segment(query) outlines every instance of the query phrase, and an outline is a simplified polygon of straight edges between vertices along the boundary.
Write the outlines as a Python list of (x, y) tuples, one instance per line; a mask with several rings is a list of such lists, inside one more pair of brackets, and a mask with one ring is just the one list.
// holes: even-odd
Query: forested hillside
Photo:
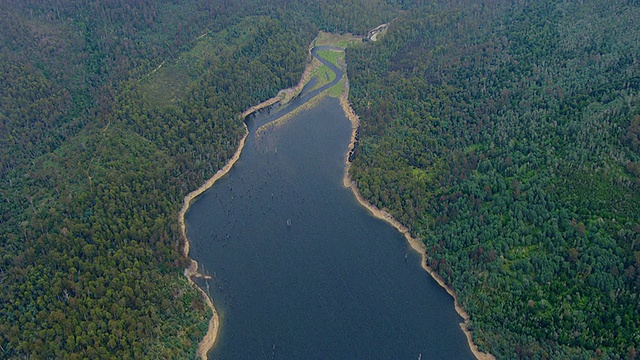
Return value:
[(488, 1), (470, 0), (422, 2), (382, 1), (235, 1), (65, 0), (23, 1), (3, 0), (0, 9), (0, 358), (190, 358), (205, 330), (210, 311), (181, 275), (187, 260), (181, 257), (177, 216), (183, 197), (226, 163), (243, 131), (239, 112), (296, 83), (307, 59), (307, 47), (319, 30), (362, 33), (399, 15), (398, 9), (409, 7), (391, 26), (382, 40), (347, 52), (352, 104), (362, 120), (352, 171), (361, 193), (377, 206), (387, 209), (426, 243), (430, 265), (458, 292), (462, 306), (471, 314), (474, 337), (480, 348), (503, 358), (636, 358), (640, 340), (640, 23), (638, 1)]
[(388, 210), (426, 244), (429, 264), (455, 289), (464, 308), (470, 312), (474, 338), (480, 348), (502, 358), (637, 358), (640, 336), (640, 19), (639, 3), (625, 0), (572, 2), (551, 0), (529, 1), (441, 1), (417, 6), (393, 23), (381, 41), (348, 51), (350, 98), (362, 121), (351, 171), (362, 194), (377, 206)]
[(177, 214), (184, 196), (217, 171), (235, 150), (242, 128), (240, 111), (275, 95), (279, 89), (296, 84), (307, 59), (307, 48), (319, 30), (363, 32), (396, 16), (399, 3), (389, 1), (296, 2), (294, 8), (276, 2), (236, 1), (23, 1), (0, 1), (0, 217), (2, 225), (0, 232), (0, 358), (191, 358), (206, 328), (210, 313), (197, 293), (181, 275), (187, 261), (181, 256)]

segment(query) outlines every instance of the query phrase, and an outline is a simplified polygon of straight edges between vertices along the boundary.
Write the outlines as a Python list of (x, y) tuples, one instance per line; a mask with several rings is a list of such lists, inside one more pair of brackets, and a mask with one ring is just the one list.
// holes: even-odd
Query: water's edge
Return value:
[(460, 326), (466, 337), (469, 346), (474, 356), (479, 360), (496, 360), (495, 356), (480, 351), (473, 340), (472, 332), (470, 329), (470, 316), (460, 304), (458, 298), (453, 289), (445, 283), (444, 279), (427, 264), (426, 249), (425, 244), (419, 239), (414, 238), (407, 227), (394, 218), (392, 215), (370, 203), (362, 196), (358, 189), (356, 182), (352, 180), (349, 171), (351, 166), (350, 155), (355, 145), (357, 132), (360, 122), (359, 117), (352, 108), (348, 100), (349, 85), (347, 76), (345, 78), (345, 85), (343, 93), (340, 96), (340, 104), (345, 115), (350, 121), (352, 128), (351, 140), (345, 158), (345, 167), (343, 181), (344, 186), (351, 189), (358, 202), (365, 208), (375, 217), (388, 223), (403, 235), (414, 251), (416, 251), (421, 257), (421, 266), (454, 300), (454, 306), (456, 311), (465, 321)]
[[(240, 157), (249, 131), (244, 119), (251, 114), (279, 103), (285, 104), (297, 96), (308, 81), (312, 71), (320, 63), (310, 54), (315, 40), (309, 48), (309, 61), (299, 82), (295, 87), (279, 91), (277, 96), (251, 107), (242, 113), (243, 125), (246, 131), (239, 142), (238, 148), (228, 163), (200, 187), (185, 196), (183, 204), (178, 217), (183, 243), (183, 255), (190, 260), (190, 266), (184, 270), (184, 274), (190, 284), (198, 288), (213, 313), (207, 332), (199, 345), (195, 356), (207, 360), (207, 353), (214, 347), (220, 328), (220, 320), (219, 315), (212, 301), (203, 288), (194, 283), (192, 277), (204, 277), (198, 270), (198, 263), (189, 257), (189, 242), (186, 231), (185, 216), (192, 202), (199, 196), (207, 190), (219, 179), (228, 173)], [(412, 237), (407, 227), (402, 224), (385, 211), (377, 208), (362, 197), (355, 182), (351, 178), (349, 172), (351, 165), (349, 157), (355, 145), (359, 123), (359, 118), (352, 109), (348, 100), (349, 86), (346, 69), (342, 69), (345, 74), (343, 91), (340, 95), (340, 104), (345, 115), (350, 121), (352, 130), (350, 142), (345, 155), (345, 164), (343, 180), (343, 185), (351, 190), (359, 203), (375, 217), (385, 221), (390, 224), (403, 235), (414, 251), (420, 254), (422, 267), (454, 300), (455, 311), (465, 320), (460, 325), (473, 355), (480, 360), (496, 359), (493, 355), (481, 352), (473, 341), (469, 314), (461, 307), (456, 294), (433, 269), (427, 265), (426, 248), (422, 241)]]
[(284, 104), (288, 102), (300, 93), (304, 86), (309, 80), (310, 75), (315, 67), (319, 66), (311, 55), (311, 50), (314, 45), (310, 45), (308, 52), (310, 59), (304, 71), (298, 84), (294, 87), (281, 90), (276, 96), (246, 110), (241, 115), (245, 132), (239, 142), (237, 150), (229, 161), (200, 187), (186, 195), (183, 201), (183, 205), (178, 214), (178, 218), (183, 244), (182, 253), (185, 258), (189, 259), (191, 265), (184, 270), (184, 275), (187, 279), (188, 283), (198, 289), (203, 297), (207, 305), (212, 310), (212, 317), (209, 322), (207, 331), (205, 335), (198, 345), (196, 352), (196, 358), (200, 358), (204, 360), (208, 359), (208, 353), (214, 346), (218, 336), (220, 325), (220, 317), (212, 301), (205, 291), (193, 281), (192, 277), (204, 277), (198, 271), (198, 263), (189, 257), (190, 245), (187, 235), (185, 220), (185, 216), (189, 209), (192, 202), (199, 196), (207, 190), (218, 180), (228, 173), (240, 157), (247, 137), (250, 133), (244, 120), (249, 116), (258, 111), (269, 107), (280, 102)]

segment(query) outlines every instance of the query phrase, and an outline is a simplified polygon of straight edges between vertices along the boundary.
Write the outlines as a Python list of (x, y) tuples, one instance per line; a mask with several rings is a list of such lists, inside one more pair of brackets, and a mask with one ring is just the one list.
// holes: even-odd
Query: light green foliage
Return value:
[(311, 78), (316, 78), (316, 82), (314, 88), (314, 89), (319, 88), (329, 83), (335, 79), (335, 75), (326, 65), (321, 65), (312, 71)]
[[(313, 71), (312, 76), (317, 78), (317, 82), (314, 88), (318, 88), (329, 83), (335, 79), (335, 74), (326, 66), (322, 65)], [(323, 50), (319, 50), (318, 55), (340, 68), (344, 68), (344, 52), (340, 51)], [(342, 92), (344, 88), (344, 80), (342, 80), (329, 89), (326, 90), (328, 95), (332, 97), (338, 97)]]
[(319, 50), (318, 53), (319, 55), (338, 67), (338, 68), (342, 68), (342, 63), (344, 63), (344, 52), (339, 51), (325, 50)]
[(344, 89), (344, 80), (342, 80), (336, 84), (329, 89), (327, 91), (327, 95), (332, 97), (336, 97), (336, 98), (340, 96)]

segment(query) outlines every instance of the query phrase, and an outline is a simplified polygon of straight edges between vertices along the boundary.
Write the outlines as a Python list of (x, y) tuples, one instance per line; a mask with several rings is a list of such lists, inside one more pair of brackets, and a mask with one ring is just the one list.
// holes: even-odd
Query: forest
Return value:
[(182, 274), (188, 262), (183, 256), (177, 215), (185, 195), (215, 173), (234, 152), (243, 130), (240, 112), (297, 83), (307, 60), (307, 49), (319, 30), (366, 33), (368, 29), (395, 16), (399, 4), (390, 1), (298, 2), (293, 6), (284, 2), (238, 1), (63, 0), (27, 1), (0, 1), (0, 191), (0, 237), (0, 358), (119, 358), (193, 358), (197, 344), (206, 331), (210, 311)]
[(455, 290), (463, 307), (470, 313), (474, 340), (481, 349), (501, 358), (636, 359), (640, 342), (640, 153), (639, 143), (640, 103), (640, 8), (637, 2), (596, 0), (576, 2), (545, 0), (533, 2), (491, 1), (436, 1), (415, 8), (393, 24), (379, 42), (347, 50), (347, 64), (351, 87), (350, 100), (362, 120), (351, 172), (362, 194), (374, 204), (390, 212), (426, 244), (428, 262)]
[(471, 0), (443, 1), (358, 0), (338, 1), (100, 0), (0, 0), (0, 320), (0, 358), (192, 358), (210, 316), (209, 308), (181, 274), (186, 265), (176, 217), (184, 196), (216, 172), (233, 153), (244, 130), (239, 113), (297, 82), (307, 60), (307, 48), (319, 31), (361, 33), (397, 17), (380, 40), (346, 50), (351, 101), (362, 121), (351, 171), (363, 196), (401, 221), (426, 244), (429, 264), (452, 286), (471, 319), (474, 340), (482, 350), (501, 358), (635, 359), (640, 347), (640, 28), (640, 3), (628, 0), (541, 1)]

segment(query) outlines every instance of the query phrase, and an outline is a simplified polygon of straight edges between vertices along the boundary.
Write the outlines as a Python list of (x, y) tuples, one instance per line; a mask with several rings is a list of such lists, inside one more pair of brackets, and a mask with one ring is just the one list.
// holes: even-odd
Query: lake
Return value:
[(241, 157), (231, 170), (193, 203), (186, 217), (191, 256), (212, 279), (196, 279), (197, 283), (210, 294), (220, 315), (221, 327), (217, 342), (208, 356), (215, 359), (456, 359), (474, 358), (459, 325), (462, 319), (454, 310), (453, 300), (420, 266), (420, 257), (391, 225), (373, 217), (356, 200), (352, 192), (343, 186), (344, 161), (352, 129), (337, 99), (326, 97), (319, 105), (301, 113), (278, 127), (256, 136), (256, 128), (275, 115), (258, 114), (247, 119), (249, 134)]

